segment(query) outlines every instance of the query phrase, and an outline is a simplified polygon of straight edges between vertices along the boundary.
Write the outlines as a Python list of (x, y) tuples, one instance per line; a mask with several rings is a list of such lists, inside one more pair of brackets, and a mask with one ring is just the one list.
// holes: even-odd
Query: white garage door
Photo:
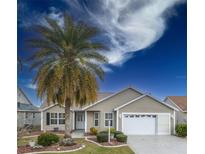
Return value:
[(169, 118), (170, 118), (168, 114), (163, 115), (151, 114), (127, 113), (128, 114), (123, 114), (122, 119), (122, 130), (125, 134), (130, 135), (153, 135), (158, 134), (163, 135), (168, 134), (170, 133)]
[(157, 125), (158, 129), (158, 134), (161, 135), (169, 135), (170, 133), (170, 116), (169, 115), (165, 115), (161, 114), (163, 115), (158, 115), (157, 120), (158, 118), (157, 122), (158, 120), (158, 127)]
[(153, 135), (155, 134), (156, 122), (156, 115), (150, 115), (128, 114), (124, 114), (123, 119), (123, 132), (128, 135)]

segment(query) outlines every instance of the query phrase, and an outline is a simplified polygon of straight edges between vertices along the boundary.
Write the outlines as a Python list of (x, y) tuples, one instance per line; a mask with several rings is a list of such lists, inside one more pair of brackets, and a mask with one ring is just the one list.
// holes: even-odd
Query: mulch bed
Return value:
[[(24, 136), (28, 136), (39, 135), (43, 133), (43, 131), (33, 131), (35, 132), (30, 132), (24, 135)], [(49, 132), (57, 134), (64, 134), (64, 131), (46, 131)]]
[(122, 145), (127, 144), (123, 142), (119, 142), (115, 139), (111, 139), (111, 142), (110, 143), (106, 142), (100, 143), (97, 141), (97, 138), (88, 138), (88, 140), (91, 140), (95, 142), (104, 146), (113, 146)]
[(76, 145), (68, 146), (63, 146), (55, 145), (39, 148), (33, 148), (27, 145), (28, 146), (24, 146), (18, 147), (17, 152), (19, 154), (27, 153), (31, 152), (35, 152), (48, 151), (61, 151), (72, 150), (77, 149), (81, 147), (81, 144), (74, 144)]
[(97, 136), (91, 133), (87, 132), (88, 133), (84, 133), (84, 136)]

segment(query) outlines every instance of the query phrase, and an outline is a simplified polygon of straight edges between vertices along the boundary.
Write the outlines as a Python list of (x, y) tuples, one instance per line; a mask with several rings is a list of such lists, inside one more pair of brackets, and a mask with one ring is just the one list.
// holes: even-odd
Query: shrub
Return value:
[(177, 136), (182, 137), (186, 137), (187, 135), (187, 124), (177, 124), (176, 126), (176, 130), (175, 128)]
[(118, 134), (123, 134), (123, 132), (119, 131), (115, 131), (114, 133), (114, 137), (115, 139)]
[(103, 131), (99, 132), (99, 134), (108, 134), (108, 132), (106, 131)]
[(49, 146), (55, 143), (59, 142), (59, 138), (56, 134), (50, 133), (42, 133), (40, 136), (39, 135), (37, 140), (39, 145), (45, 146)]
[[(116, 132), (115, 128), (110, 128), (110, 132), (112, 134), (114, 134)], [(108, 133), (109, 129), (107, 129), (107, 131)]]
[(108, 133), (106, 132), (107, 133), (103, 132), (105, 133), (98, 133), (97, 136), (97, 140), (99, 143), (103, 142), (107, 142), (108, 140)]
[(117, 137), (116, 138), (118, 142), (127, 142), (127, 136), (123, 134), (119, 134), (115, 136)]
[(92, 134), (97, 135), (98, 131), (96, 128), (92, 127), (91, 126), (90, 131)]

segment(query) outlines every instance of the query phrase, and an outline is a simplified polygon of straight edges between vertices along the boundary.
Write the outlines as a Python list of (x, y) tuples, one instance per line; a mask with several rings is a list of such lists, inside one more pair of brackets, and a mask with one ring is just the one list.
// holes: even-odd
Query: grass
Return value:
[[(77, 143), (84, 144), (86, 147), (81, 150), (75, 152), (63, 153), (61, 154), (134, 154), (134, 152), (127, 146), (115, 148), (110, 148), (100, 147), (95, 144), (89, 142), (84, 140), (85, 139), (76, 139), (76, 141)], [(21, 145), (26, 145), (31, 140), (35, 140), (36, 142), (37, 137), (32, 137), (34, 138), (28, 138), (19, 140), (18, 143), (19, 147)], [(46, 153), (44, 154), (48, 154), (50, 153)]]
[(37, 141), (37, 137), (32, 137), (28, 138), (22, 138), (19, 140), (17, 140), (17, 146), (23, 146), (28, 145), (29, 141)]

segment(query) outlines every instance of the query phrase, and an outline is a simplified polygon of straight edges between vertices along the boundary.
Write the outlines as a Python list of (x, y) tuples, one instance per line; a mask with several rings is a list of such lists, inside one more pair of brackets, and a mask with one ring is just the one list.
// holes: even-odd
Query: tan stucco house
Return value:
[(35, 126), (39, 126), (39, 128), (41, 124), (40, 121), (40, 113), (39, 108), (32, 104), (32, 103), (28, 97), (26, 95), (22, 89), (18, 87), (17, 92), (17, 127), (20, 128), (21, 128), (27, 125)]
[[(143, 92), (130, 87), (115, 93), (99, 93), (98, 100), (95, 102), (89, 105), (81, 107), (72, 107), (70, 113), (71, 111), (71, 121), (73, 130), (84, 130), (85, 132), (89, 132), (90, 128), (93, 127), (97, 128), (99, 130), (104, 130), (108, 129), (109, 120), (112, 127), (129, 135), (168, 135), (174, 133), (175, 123), (175, 114), (178, 109), (157, 99), (149, 94)], [(65, 124), (64, 115), (64, 106), (61, 107), (56, 104), (49, 105), (46, 103), (44, 103), (41, 108), (41, 131), (56, 130), (64, 130), (64, 122)]]
[(187, 123), (187, 96), (167, 96), (164, 101), (166, 103), (173, 106), (174, 107), (175, 107), (179, 110), (176, 113), (176, 123)]

